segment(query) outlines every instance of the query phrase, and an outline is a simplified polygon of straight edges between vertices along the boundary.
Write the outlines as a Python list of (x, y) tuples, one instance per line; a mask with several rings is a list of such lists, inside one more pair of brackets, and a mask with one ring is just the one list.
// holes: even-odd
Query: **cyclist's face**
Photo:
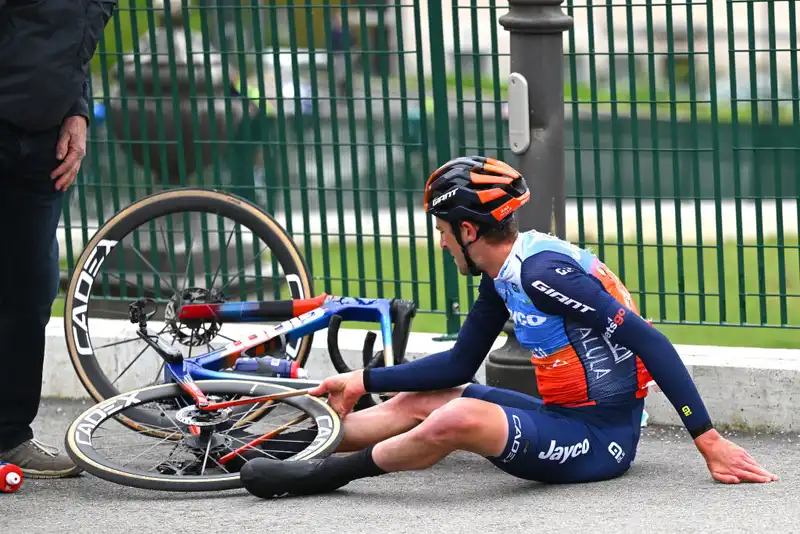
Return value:
[(442, 219), (436, 218), (436, 223), (435, 227), (439, 234), (440, 247), (450, 253), (453, 258), (460, 273), (463, 274), (468, 274), (468, 268), (460, 246), (459, 246), (453, 231), (452, 225)]

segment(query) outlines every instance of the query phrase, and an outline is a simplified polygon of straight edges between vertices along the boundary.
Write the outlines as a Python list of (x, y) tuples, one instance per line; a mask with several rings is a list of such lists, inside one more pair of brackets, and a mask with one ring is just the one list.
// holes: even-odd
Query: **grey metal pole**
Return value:
[[(523, 174), (531, 190), (531, 200), (519, 210), (518, 220), (521, 232), (532, 229), (544, 232), (554, 232), (557, 237), (565, 238), (564, 149), (564, 105), (563, 32), (572, 28), (573, 20), (561, 10), (561, 0), (509, 0), (509, 12), (499, 19), (500, 24), (510, 33), (510, 63), (509, 108), (511, 149), (516, 155), (515, 167)], [(486, 367), (487, 384), (538, 396), (534, 369), (530, 362), (531, 353), (520, 345), (513, 331), (513, 322), (505, 327), (508, 339), (504, 346), (490, 354)]]

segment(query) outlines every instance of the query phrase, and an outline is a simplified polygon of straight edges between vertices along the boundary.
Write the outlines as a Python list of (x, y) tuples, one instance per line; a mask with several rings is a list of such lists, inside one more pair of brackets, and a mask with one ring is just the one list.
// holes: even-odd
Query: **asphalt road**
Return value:
[[(430, 470), (393, 474), (352, 483), (332, 495), (264, 501), (251, 496), (244, 490), (215, 493), (181, 494), (140, 490), (109, 483), (86, 474), (74, 479), (50, 481), (26, 480), (22, 489), (16, 494), (0, 494), (0, 532), (43, 533), (269, 532), (294, 533), (345, 533), (510, 532), (680, 532), (796, 531), (800, 522), (800, 436), (796, 434), (770, 435), (724, 433), (745, 448), (763, 465), (782, 477), (781, 481), (766, 485), (724, 485), (713, 482), (703, 461), (681, 428), (653, 427), (645, 429), (637, 458), (628, 475), (613, 481), (583, 485), (551, 486), (515, 480), (475, 455), (455, 454)], [(63, 448), (63, 433), (73, 417), (86, 407), (81, 401), (45, 401), (35, 424), (38, 438)]]

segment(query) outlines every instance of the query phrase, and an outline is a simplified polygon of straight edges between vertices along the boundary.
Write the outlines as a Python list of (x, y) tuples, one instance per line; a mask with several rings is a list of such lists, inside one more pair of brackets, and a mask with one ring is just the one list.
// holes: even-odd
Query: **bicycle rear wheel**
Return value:
[[(136, 326), (127, 321), (128, 305), (140, 298), (148, 299), (158, 308), (151, 324), (188, 358), (219, 349), (250, 333), (259, 326), (227, 324), (217, 321), (188, 326), (176, 319), (177, 309), (184, 303), (307, 298), (313, 296), (311, 276), (297, 247), (288, 234), (272, 217), (242, 198), (213, 190), (182, 188), (153, 194), (127, 206), (98, 229), (77, 260), (66, 294), (64, 316), (67, 347), (72, 363), (83, 386), (97, 403), (126, 391), (163, 382), (163, 362), (157, 353), (135, 334)], [(313, 341), (310, 334), (288, 345), (285, 356), (305, 365)], [(134, 421), (122, 420), (133, 428), (138, 428)]]
[[(198, 411), (191, 397), (177, 384), (163, 384), (121, 394), (89, 409), (77, 417), (68, 429), (65, 439), (66, 451), (75, 463), (91, 474), (108, 481), (137, 488), (168, 491), (212, 491), (234, 489), (242, 486), (238, 471), (245, 460), (257, 457), (267, 457), (290, 461), (327, 457), (334, 452), (343, 438), (343, 429), (340, 418), (324, 400), (308, 396), (291, 397), (270, 402), (239, 406), (240, 410), (230, 409), (207, 413)], [(207, 395), (217, 401), (235, 400), (292, 391), (286, 387), (268, 383), (234, 380), (211, 380), (195, 382)], [(161, 421), (160, 430), (164, 437), (155, 437), (149, 432), (136, 432), (126, 429), (121, 432), (116, 420), (132, 409), (153, 411), (153, 418)], [(269, 433), (271, 437), (258, 446), (236, 452), (254, 439)], [(264, 414), (256, 421), (248, 420), (246, 414), (258, 410)]]

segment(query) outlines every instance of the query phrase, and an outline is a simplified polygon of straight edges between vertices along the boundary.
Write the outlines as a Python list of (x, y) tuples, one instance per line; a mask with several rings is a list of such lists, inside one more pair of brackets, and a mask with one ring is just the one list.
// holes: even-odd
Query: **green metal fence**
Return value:
[[(507, 4), (490, 0), (368, 2), (194, 0), (175, 9), (138, 0), (121, 0), (92, 64), (92, 92), (97, 116), (91, 129), (88, 155), (66, 211), (62, 236), (63, 275), (70, 274), (75, 256), (96, 227), (127, 204), (158, 188), (197, 184), (235, 192), (264, 206), (301, 242), (319, 293), (414, 298), (422, 311), (415, 328), (453, 334), (475, 297), (477, 280), (460, 278), (449, 258), (439, 250), (430, 220), (421, 212), (421, 189), (428, 174), (446, 159), (460, 153), (480, 153), (515, 161), (507, 147), (506, 80), (509, 73), (508, 35), (498, 22)], [(563, 8), (576, 22), (565, 38), (566, 165), (568, 238), (595, 251), (631, 288), (643, 313), (657, 323), (800, 327), (800, 208), (800, 88), (796, 2), (565, 2)]]

